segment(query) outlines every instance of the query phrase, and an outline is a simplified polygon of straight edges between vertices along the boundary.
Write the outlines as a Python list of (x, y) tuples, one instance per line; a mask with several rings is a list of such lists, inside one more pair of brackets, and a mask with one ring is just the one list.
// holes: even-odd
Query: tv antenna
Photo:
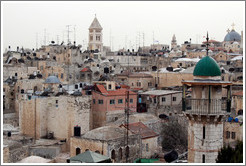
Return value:
[(70, 32), (69, 27), (72, 25), (66, 25), (67, 29), (67, 44), (69, 44), (70, 43), (69, 34), (71, 31)]

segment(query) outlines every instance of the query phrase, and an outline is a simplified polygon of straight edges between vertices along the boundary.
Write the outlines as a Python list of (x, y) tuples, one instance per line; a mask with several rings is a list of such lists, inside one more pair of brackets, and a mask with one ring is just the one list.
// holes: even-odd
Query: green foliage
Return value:
[(170, 121), (167, 123), (163, 124), (162, 129), (161, 135), (162, 137), (162, 147), (164, 151), (169, 151), (175, 149), (183, 149), (183, 150), (187, 149), (188, 142), (187, 137), (187, 132), (183, 125), (182, 127), (177, 121)]
[(242, 163), (243, 161), (243, 143), (242, 141), (238, 141), (236, 146), (234, 150), (233, 148), (229, 146), (225, 147), (225, 146), (219, 151), (218, 156), (216, 160), (217, 163)]

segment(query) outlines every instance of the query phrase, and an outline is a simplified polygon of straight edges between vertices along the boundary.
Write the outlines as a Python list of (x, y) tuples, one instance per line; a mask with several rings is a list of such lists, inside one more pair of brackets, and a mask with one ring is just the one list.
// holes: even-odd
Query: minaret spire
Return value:
[(207, 45), (206, 43), (207, 46), (206, 51), (207, 51), (206, 55), (208, 56), (208, 52), (209, 48), (208, 50), (209, 42), (208, 44), (209, 39), (208, 34), (208, 30), (207, 32), (207, 36), (206, 41), (207, 39)]

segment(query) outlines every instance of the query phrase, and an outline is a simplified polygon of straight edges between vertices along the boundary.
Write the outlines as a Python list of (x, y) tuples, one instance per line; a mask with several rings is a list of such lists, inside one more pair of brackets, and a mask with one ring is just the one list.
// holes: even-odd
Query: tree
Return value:
[(219, 151), (218, 156), (216, 160), (217, 163), (242, 163), (243, 161), (243, 143), (242, 141), (238, 141), (235, 147), (236, 148), (232, 148), (230, 145), (226, 146), (225, 146)]
[(161, 134), (162, 138), (162, 149), (165, 151), (169, 151), (175, 149), (183, 152), (187, 150), (188, 143), (187, 136), (187, 130), (184, 126), (180, 125), (177, 121), (169, 121), (168, 123), (164, 123), (163, 125)]

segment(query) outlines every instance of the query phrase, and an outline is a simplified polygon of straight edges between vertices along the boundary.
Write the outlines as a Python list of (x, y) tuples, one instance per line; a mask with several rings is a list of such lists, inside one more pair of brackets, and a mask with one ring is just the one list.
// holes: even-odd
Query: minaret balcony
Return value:
[(229, 113), (231, 109), (231, 101), (226, 99), (189, 99), (185, 98), (187, 99), (183, 99), (183, 112), (184, 110), (186, 114), (190, 114), (205, 115), (217, 115)]

